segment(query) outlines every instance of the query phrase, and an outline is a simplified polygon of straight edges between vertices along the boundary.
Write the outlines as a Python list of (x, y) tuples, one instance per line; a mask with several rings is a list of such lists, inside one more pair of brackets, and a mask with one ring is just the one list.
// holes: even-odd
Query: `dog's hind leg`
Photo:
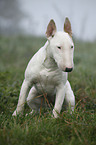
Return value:
[(69, 82), (68, 79), (65, 86), (65, 100), (69, 108), (71, 113), (74, 111), (75, 103), (75, 97)]
[(38, 111), (41, 105), (41, 101), (42, 95), (39, 95), (39, 94), (34, 86), (33, 86), (30, 91), (27, 98), (27, 103), (32, 110), (32, 111), (35, 110), (37, 111), (37, 109)]

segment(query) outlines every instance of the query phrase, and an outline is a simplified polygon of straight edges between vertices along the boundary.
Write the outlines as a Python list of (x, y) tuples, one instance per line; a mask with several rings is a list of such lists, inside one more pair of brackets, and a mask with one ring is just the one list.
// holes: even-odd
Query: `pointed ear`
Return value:
[(67, 32), (72, 38), (72, 33), (71, 24), (68, 18), (66, 17), (64, 25), (64, 31)]
[(53, 19), (51, 19), (47, 27), (46, 35), (48, 39), (51, 35), (51, 37), (55, 37), (54, 36), (56, 32), (56, 27), (55, 23)]

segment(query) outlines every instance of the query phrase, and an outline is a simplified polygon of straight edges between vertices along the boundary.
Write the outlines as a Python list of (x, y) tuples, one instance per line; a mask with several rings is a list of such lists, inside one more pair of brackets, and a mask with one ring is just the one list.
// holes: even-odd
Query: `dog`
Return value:
[(68, 80), (68, 72), (72, 71), (74, 67), (73, 59), (74, 49), (74, 44), (72, 38), (72, 33), (71, 24), (68, 18), (66, 16), (64, 26), (64, 31), (57, 31), (55, 23), (53, 19), (51, 19), (47, 27), (46, 35), (47, 37), (47, 41), (43, 47), (39, 49), (39, 50), (32, 58), (29, 62), (25, 72), (25, 76), (21, 89), (18, 104), (16, 109), (13, 114), (14, 117), (18, 114), (22, 114), (24, 109), (24, 105), (26, 101), (26, 96), (27, 98), (27, 102), (29, 106), (32, 110), (37, 110), (40, 108), (42, 100), (42, 96), (44, 96), (44, 94), (47, 94), (47, 99), (52, 100), (54, 95), (55, 97), (55, 104), (52, 112), (54, 117), (57, 118), (62, 108), (62, 105), (64, 101), (65, 100), (70, 108), (72, 113), (74, 111), (75, 103), (75, 97), (70, 84)]

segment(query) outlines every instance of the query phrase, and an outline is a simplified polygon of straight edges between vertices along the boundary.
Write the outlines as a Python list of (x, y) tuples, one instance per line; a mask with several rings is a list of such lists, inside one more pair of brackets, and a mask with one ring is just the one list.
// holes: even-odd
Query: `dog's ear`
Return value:
[(66, 17), (64, 25), (64, 31), (67, 32), (72, 38), (72, 33), (71, 24), (68, 18), (69, 17)]
[(47, 38), (51, 37), (55, 37), (54, 36), (56, 32), (56, 27), (55, 23), (53, 19), (51, 19), (47, 27), (47, 29), (46, 34)]

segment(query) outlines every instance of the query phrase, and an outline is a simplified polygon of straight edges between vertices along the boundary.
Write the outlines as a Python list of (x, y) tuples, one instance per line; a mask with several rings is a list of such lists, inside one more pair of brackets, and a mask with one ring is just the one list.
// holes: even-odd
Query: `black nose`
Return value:
[(74, 69), (72, 68), (67, 68), (66, 67), (65, 72), (70, 72)]

